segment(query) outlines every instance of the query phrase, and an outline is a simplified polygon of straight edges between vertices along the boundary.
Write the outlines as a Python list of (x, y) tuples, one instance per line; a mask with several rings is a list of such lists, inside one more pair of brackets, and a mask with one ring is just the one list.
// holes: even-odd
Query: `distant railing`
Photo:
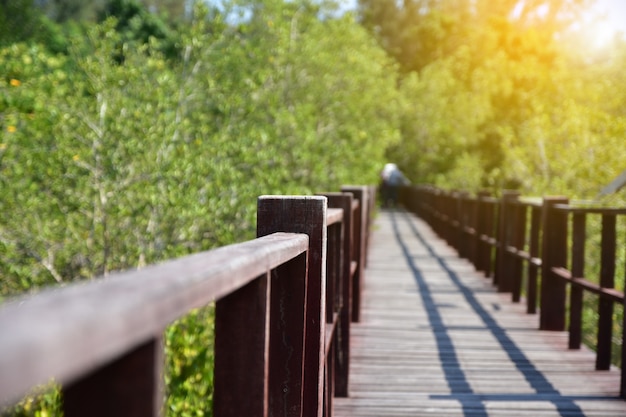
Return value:
[[(471, 261), (476, 268), (492, 279), (499, 292), (512, 293), (512, 302), (519, 302), (524, 290), (528, 314), (536, 314), (539, 301), (539, 330), (566, 331), (566, 318), (569, 325), (569, 349), (580, 349), (582, 339), (583, 297), (585, 291), (598, 295), (598, 325), (595, 366), (597, 370), (607, 370), (611, 367), (613, 328), (613, 311), (615, 303), (624, 306), (624, 292), (615, 289), (616, 241), (616, 217), (626, 215), (626, 208), (598, 208), (573, 206), (566, 197), (545, 197), (541, 199), (522, 199), (517, 191), (506, 191), (497, 199), (484, 192), (474, 195), (456, 191), (449, 192), (429, 186), (404, 187), (401, 194), (403, 204), (430, 224), (436, 232), (458, 251), (459, 255)], [(585, 251), (589, 246), (586, 228), (587, 218), (600, 215), (600, 260), (599, 277), (595, 281), (585, 274)], [(622, 371), (620, 396), (626, 399), (626, 372)], [(621, 363), (626, 364), (626, 349), (621, 350)], [(625, 324), (620, 322), (622, 329), (621, 341), (623, 346)], [(523, 276), (527, 285), (523, 289)]]
[(45, 291), (37, 295), (6, 302), (0, 309), (0, 405), (9, 405), (29, 393), (32, 388), (53, 378), (62, 385), (64, 416), (159, 416), (163, 405), (163, 358), (162, 335), (165, 327), (191, 310), (215, 302), (214, 416), (332, 416), (332, 396), (348, 396), (350, 322), (359, 320), (361, 285), (373, 192), (372, 188), (357, 186), (342, 187), (342, 192), (308, 197), (262, 196), (258, 200), (257, 239), (93, 281)]

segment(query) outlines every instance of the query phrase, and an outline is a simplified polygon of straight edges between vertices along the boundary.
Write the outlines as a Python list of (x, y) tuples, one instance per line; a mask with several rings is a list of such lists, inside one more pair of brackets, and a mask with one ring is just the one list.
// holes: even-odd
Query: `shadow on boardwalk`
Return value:
[(489, 281), (474, 271), (470, 264), (462, 260), (420, 220), (400, 210), (380, 213), (375, 227), (365, 285), (363, 319), (353, 330), (350, 398), (335, 400), (335, 414), (341, 416), (462, 416), (467, 417), (510, 416), (626, 416), (626, 402), (618, 399), (619, 371), (595, 372), (593, 354), (587, 350), (567, 351), (567, 335), (562, 332), (538, 332), (537, 317), (524, 314), (523, 306), (509, 303), (510, 296), (496, 293)]

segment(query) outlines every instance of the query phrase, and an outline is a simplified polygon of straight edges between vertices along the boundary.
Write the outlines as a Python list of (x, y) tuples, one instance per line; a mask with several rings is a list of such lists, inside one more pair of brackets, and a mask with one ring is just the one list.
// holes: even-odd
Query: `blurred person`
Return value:
[(387, 163), (384, 167), (380, 174), (381, 178), (380, 190), (382, 199), (382, 207), (395, 207), (398, 202), (399, 190), (400, 186), (409, 184), (410, 182), (399, 169), (395, 163)]

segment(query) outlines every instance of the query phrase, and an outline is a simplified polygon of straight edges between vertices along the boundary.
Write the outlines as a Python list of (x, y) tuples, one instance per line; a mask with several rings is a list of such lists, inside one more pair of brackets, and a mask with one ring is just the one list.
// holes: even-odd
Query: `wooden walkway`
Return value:
[(442, 416), (537, 417), (626, 416), (626, 401), (618, 399), (620, 370), (594, 371), (595, 355), (588, 350), (573, 351), (567, 349), (567, 334), (563, 332), (538, 332), (538, 316), (525, 314), (523, 305), (510, 303), (510, 295), (496, 293), (490, 282), (467, 262), (461, 259), (420, 220), (403, 211), (384, 211), (379, 214), (373, 230), (368, 265), (365, 277), (362, 320), (352, 327), (350, 398), (334, 398), (335, 417), (397, 417)]

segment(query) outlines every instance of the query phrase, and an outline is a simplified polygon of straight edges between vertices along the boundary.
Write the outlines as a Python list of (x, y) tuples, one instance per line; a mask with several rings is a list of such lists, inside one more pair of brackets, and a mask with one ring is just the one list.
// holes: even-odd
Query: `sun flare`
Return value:
[(577, 27), (587, 44), (597, 48), (601, 48), (605, 47), (618, 37), (624, 38), (626, 31), (626, 0), (596, 0), (595, 4), (590, 7), (589, 10), (582, 14), (582, 18)]

